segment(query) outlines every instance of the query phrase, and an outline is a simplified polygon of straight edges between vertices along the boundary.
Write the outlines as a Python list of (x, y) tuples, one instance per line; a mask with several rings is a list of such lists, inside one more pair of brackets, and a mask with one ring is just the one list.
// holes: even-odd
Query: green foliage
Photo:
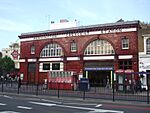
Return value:
[(15, 65), (14, 62), (10, 57), (6, 56), (2, 58), (0, 58), (0, 74), (4, 76), (6, 76), (7, 73), (9, 73), (15, 69)]

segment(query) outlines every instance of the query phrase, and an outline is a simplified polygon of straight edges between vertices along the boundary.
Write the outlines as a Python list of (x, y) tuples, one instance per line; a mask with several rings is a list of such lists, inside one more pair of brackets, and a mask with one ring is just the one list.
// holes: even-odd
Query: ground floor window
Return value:
[(130, 60), (122, 60), (124, 61), (119, 61), (119, 69), (124, 69), (124, 70), (128, 69), (132, 69), (132, 61)]
[(41, 62), (39, 66), (39, 72), (43, 72), (54, 71), (63, 71), (63, 66), (64, 68), (63, 64), (64, 66), (63, 62)]
[(44, 64), (43, 65), (43, 70), (50, 70), (50, 63), (46, 63)]
[(60, 70), (60, 63), (52, 63), (52, 70)]

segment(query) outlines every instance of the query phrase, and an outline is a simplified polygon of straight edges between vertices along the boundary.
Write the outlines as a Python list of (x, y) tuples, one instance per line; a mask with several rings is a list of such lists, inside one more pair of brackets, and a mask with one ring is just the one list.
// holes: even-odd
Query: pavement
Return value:
[(86, 99), (81, 98), (71, 97), (59, 97), (59, 98), (56, 96), (52, 96), (38, 95), (38, 96), (30, 94), (18, 94), (14, 93), (2, 92), (4, 93), (0, 92), (1, 97), (3, 95), (11, 96), (15, 96), (25, 98), (30, 98), (34, 99), (32, 98), (38, 99), (36, 98), (40, 99), (55, 100), (55, 101), (57, 100), (58, 102), (71, 101), (75, 102), (88, 103), (94, 103), (109, 104), (116, 104), (121, 105), (134, 106), (132, 105), (137, 106), (141, 106), (150, 107), (150, 102), (148, 105), (146, 102), (132, 101), (121, 101), (123, 100), (119, 101), (118, 100), (116, 101), (109, 100), (99, 99), (85, 98)]

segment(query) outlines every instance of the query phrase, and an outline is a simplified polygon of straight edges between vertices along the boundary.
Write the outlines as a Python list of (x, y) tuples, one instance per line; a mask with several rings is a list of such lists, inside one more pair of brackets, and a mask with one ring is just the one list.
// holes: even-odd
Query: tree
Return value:
[(7, 74), (15, 70), (15, 66), (14, 62), (10, 57), (6, 56), (2, 58), (0, 58), (0, 72), (2, 76), (6, 77)]

